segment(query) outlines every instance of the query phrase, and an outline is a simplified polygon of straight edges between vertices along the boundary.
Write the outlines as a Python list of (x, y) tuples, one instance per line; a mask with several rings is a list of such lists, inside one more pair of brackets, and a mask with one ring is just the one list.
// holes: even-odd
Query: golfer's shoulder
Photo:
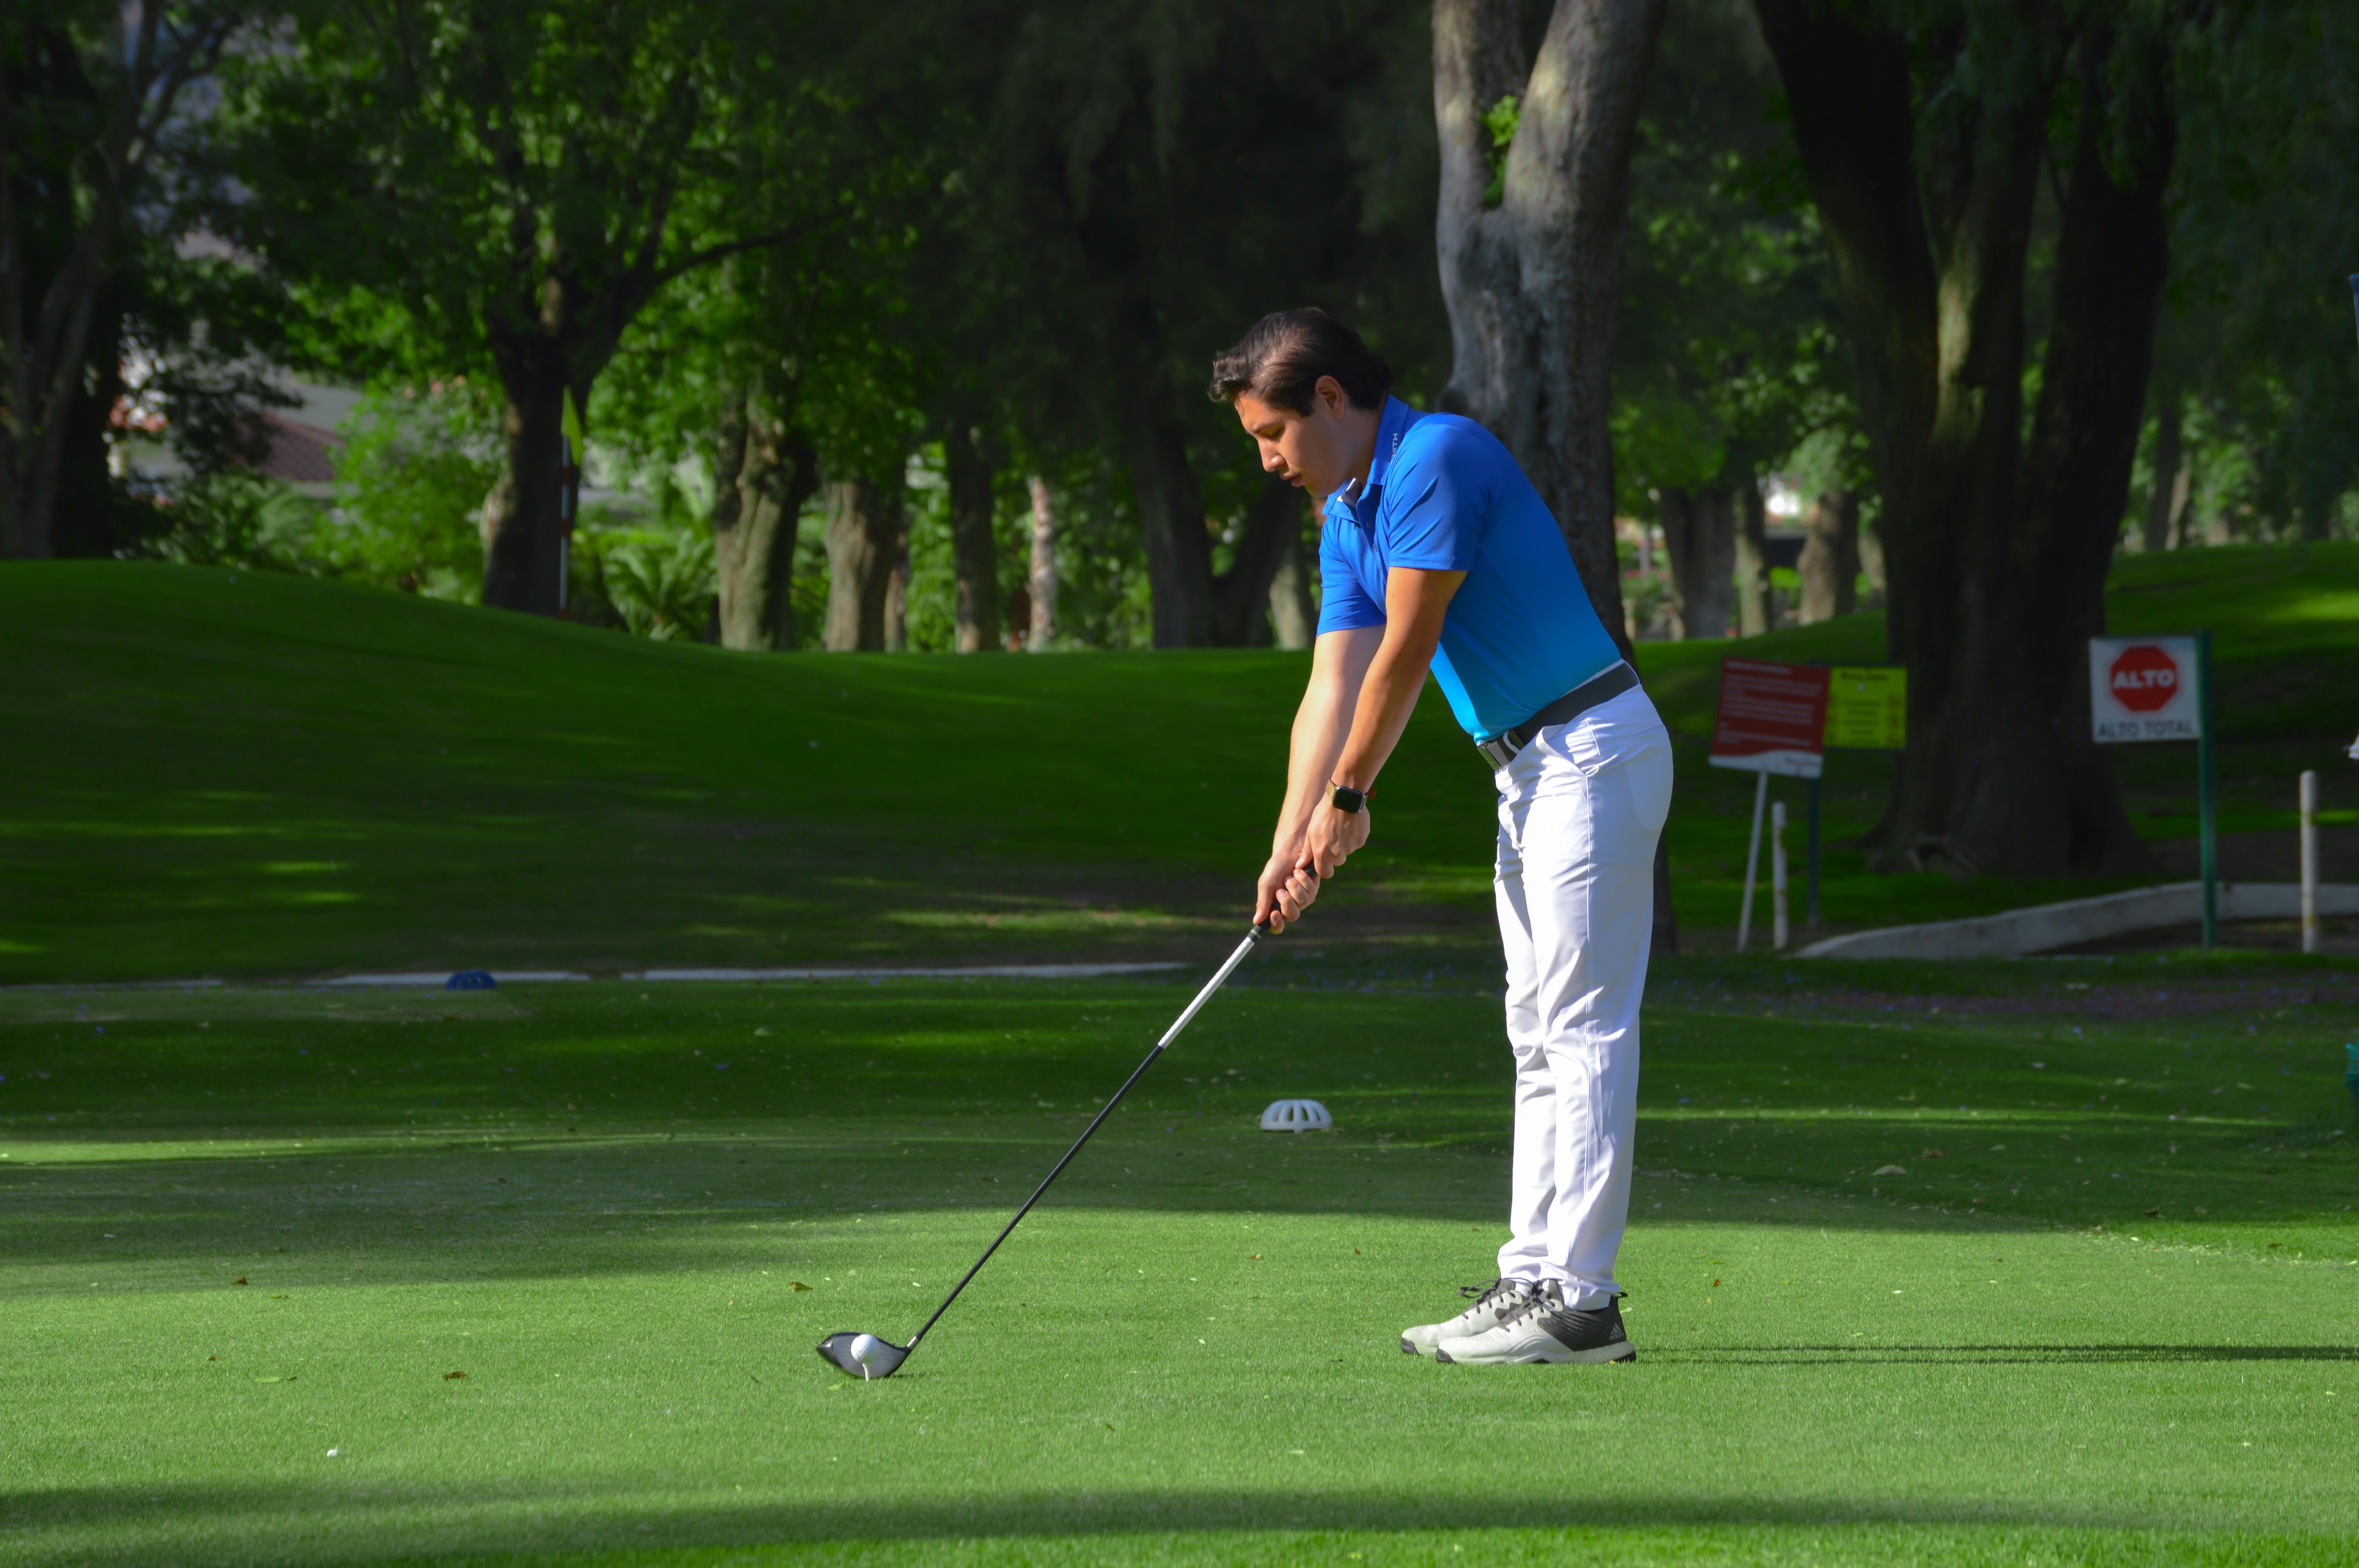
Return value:
[(1402, 437), (1396, 460), (1404, 462), (1425, 461), (1464, 462), (1506, 457), (1505, 447), (1481, 424), (1462, 416), (1446, 413), (1424, 413), (1408, 425)]
[(1454, 490), (1471, 482), (1496, 484), (1505, 475), (1516, 471), (1513, 458), (1500, 441), (1481, 424), (1461, 416), (1438, 412), (1419, 417), (1404, 433), (1394, 459), (1397, 477), (1449, 481)]

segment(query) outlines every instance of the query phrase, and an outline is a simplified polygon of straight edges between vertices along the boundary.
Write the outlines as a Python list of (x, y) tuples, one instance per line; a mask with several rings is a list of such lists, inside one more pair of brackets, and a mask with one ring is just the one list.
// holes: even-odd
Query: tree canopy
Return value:
[[(1592, 600), (1620, 634), (1707, 636), (1770, 623), (1769, 499), (1810, 509), (1805, 613), (1846, 611), (1863, 563), (1885, 594), (1891, 658), (1911, 667), (1913, 744), (1875, 838), (1880, 863), (2044, 871), (2129, 867), (2140, 856), (2104, 755), (2087, 743), (2081, 661), (2115, 550), (2359, 531), (2359, 380), (2344, 276), (2359, 265), (2359, 32), (2330, 0), (2221, 6), (2196, 0), (1319, 0), (1295, 6), (1069, 0), (585, 4), (585, 0), (184, 0), (132, 6), (30, 0), (0, 17), (0, 543), (7, 551), (260, 559), (740, 649), (1245, 644), (1309, 635), (1310, 517), (1201, 392), (1208, 359), (1268, 310), (1317, 303), (1363, 329), (1416, 405), (1470, 412), (1507, 440), (1554, 507)], [(259, 478), (292, 373), (361, 393), (332, 494), (291, 498)], [(179, 468), (148, 473), (125, 455), (162, 433)]]

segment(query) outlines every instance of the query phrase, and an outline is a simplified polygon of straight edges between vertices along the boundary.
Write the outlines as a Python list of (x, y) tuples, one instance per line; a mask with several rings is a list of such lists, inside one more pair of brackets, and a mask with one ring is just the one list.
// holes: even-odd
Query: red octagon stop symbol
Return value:
[(2153, 712), (2165, 707), (2178, 695), (2180, 674), (2177, 663), (2163, 649), (2152, 645), (2132, 646), (2116, 656), (2108, 672), (2108, 689), (2115, 700), (2132, 712)]

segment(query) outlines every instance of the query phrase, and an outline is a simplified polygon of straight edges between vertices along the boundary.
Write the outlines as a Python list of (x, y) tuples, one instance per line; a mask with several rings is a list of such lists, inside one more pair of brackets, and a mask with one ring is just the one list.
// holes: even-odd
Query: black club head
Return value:
[[(897, 1371), (909, 1353), (909, 1347), (895, 1345), (878, 1336), (855, 1331), (839, 1331), (823, 1339), (816, 1348), (821, 1358), (846, 1375), (865, 1379), (887, 1378)], [(865, 1353), (865, 1360), (855, 1355), (855, 1347)]]

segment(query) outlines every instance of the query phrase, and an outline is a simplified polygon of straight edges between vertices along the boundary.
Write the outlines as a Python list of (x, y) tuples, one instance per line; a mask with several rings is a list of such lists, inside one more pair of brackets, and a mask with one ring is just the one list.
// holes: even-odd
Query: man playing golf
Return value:
[(1293, 726), (1288, 786), (1254, 913), (1274, 931), (1297, 919), (1370, 834), (1370, 797), (1431, 669), (1458, 719), (1495, 770), (1498, 826), (1495, 889), (1506, 968), (1506, 1025), (1516, 1065), (1510, 1231), (1491, 1284), (1465, 1289), (1474, 1303), (1451, 1319), (1406, 1330), (1402, 1348), (1455, 1363), (1613, 1361), (1636, 1356), (1622, 1325), (1613, 1270), (1627, 1218), (1638, 1066), (1638, 1017), (1651, 936), (1654, 849), (1668, 811), (1672, 769), (1667, 730), (1593, 609), (1552, 514), (1502, 444), (1478, 424), (1451, 415), (1420, 415), (1389, 394), (1390, 370), (1351, 330), (1316, 309), (1271, 314), (1213, 363), (1212, 396), (1232, 405), (1268, 470), (1326, 498), (1320, 553), (1322, 601), (1310, 678)]

